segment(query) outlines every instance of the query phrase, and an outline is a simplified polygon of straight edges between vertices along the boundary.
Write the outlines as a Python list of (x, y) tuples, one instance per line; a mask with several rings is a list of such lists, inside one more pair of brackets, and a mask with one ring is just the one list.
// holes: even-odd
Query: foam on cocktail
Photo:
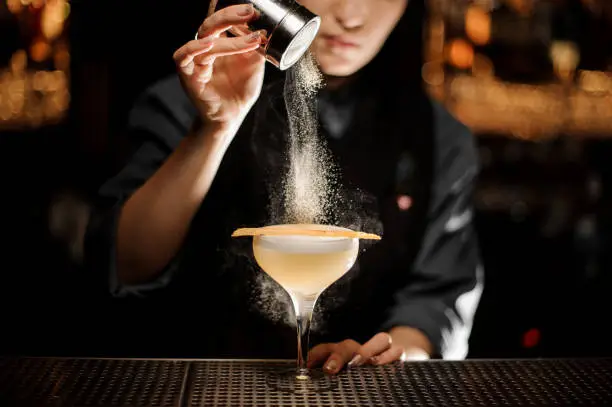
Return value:
[(349, 250), (357, 243), (351, 238), (339, 237), (317, 236), (283, 235), (262, 235), (258, 237), (260, 247), (270, 250), (289, 253), (314, 254), (336, 252), (345, 250)]

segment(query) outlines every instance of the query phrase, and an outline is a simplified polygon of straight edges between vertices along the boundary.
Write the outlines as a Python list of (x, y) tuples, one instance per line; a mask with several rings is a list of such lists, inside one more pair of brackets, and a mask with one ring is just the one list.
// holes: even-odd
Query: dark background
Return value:
[[(68, 32), (70, 42), (72, 102), (67, 119), (62, 124), (29, 130), (9, 130), (0, 133), (0, 222), (2, 234), (0, 273), (0, 342), (3, 351), (32, 354), (119, 355), (123, 331), (121, 323), (129, 323), (129, 316), (121, 315), (121, 301), (111, 300), (97, 291), (94, 277), (68, 253), (65, 242), (54, 237), (49, 230), (49, 209), (57, 198), (67, 193), (86, 203), (91, 202), (100, 183), (116, 171), (124, 158), (125, 144), (121, 131), (128, 110), (137, 95), (153, 81), (173, 71), (172, 53), (184, 42), (192, 37), (208, 6), (203, 2), (183, 0), (148, 2), (143, 0), (117, 1), (76, 1), (72, 1)], [(607, 334), (612, 290), (610, 223), (610, 133), (587, 141), (566, 136), (547, 142), (522, 141), (509, 137), (478, 136), (484, 165), (477, 197), (477, 222), (486, 272), (485, 290), (473, 329), (470, 357), (609, 356), (611, 335)], [(0, 34), (0, 47), (3, 58), (19, 47), (19, 40)], [(487, 201), (487, 193), (502, 195), (501, 204), (493, 205)], [(416, 39), (422, 27), (415, 26)]]

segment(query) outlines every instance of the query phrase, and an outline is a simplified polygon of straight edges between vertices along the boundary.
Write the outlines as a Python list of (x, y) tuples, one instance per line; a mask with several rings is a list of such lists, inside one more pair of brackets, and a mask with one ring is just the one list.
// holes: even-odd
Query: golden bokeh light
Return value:
[(422, 77), (426, 84), (430, 86), (439, 86), (443, 85), (445, 76), (443, 62), (441, 61), (432, 61), (424, 64), (422, 68)]
[(482, 54), (477, 53), (474, 56), (472, 67), (472, 74), (476, 77), (490, 78), (494, 77), (495, 73), (494, 65), (490, 58)]
[(7, 10), (16, 16), (15, 22), (19, 23), (21, 39), (25, 42), (22, 49), (14, 50), (7, 67), (0, 67), (0, 129), (11, 129), (34, 128), (44, 125), (56, 123), (64, 118), (71, 100), (69, 81), (70, 55), (69, 47), (65, 33), (65, 26), (70, 10), (69, 3), (65, 0), (6, 0)]
[(467, 36), (477, 45), (484, 45), (488, 43), (491, 35), (491, 17), (487, 12), (480, 7), (476, 6), (472, 6), (467, 9), (465, 16), (465, 28)]
[(549, 52), (557, 77), (563, 80), (569, 80), (573, 74), (580, 60), (580, 53), (576, 44), (569, 41), (553, 41)]
[(607, 73), (596, 71), (580, 70), (578, 74), (578, 85), (581, 90), (592, 93), (601, 94), (607, 93), (612, 95), (612, 73)]
[(63, 42), (58, 42), (55, 47), (53, 56), (55, 67), (60, 70), (68, 71), (70, 67), (70, 54), (67, 45)]
[(534, 6), (534, 0), (505, 0), (506, 4), (507, 4), (518, 13), (524, 16), (527, 16), (532, 13)]
[(461, 38), (456, 38), (458, 39), (451, 40), (447, 46), (447, 50), (446, 52), (449, 63), (460, 69), (468, 69), (472, 66), (474, 59), (474, 51), (472, 45), (465, 40)]
[(10, 62), (10, 67), (11, 71), (15, 74), (22, 72), (26, 69), (27, 65), (27, 53), (23, 50), (17, 50), (12, 56)]
[(66, 18), (67, 10), (66, 2), (62, 0), (49, 0), (43, 10), (41, 16), (41, 32), (48, 40), (52, 40), (60, 36), (63, 30), (65, 18)]
[(33, 42), (30, 48), (30, 56), (33, 61), (37, 62), (41, 62), (47, 59), (51, 54), (51, 47), (48, 42), (41, 39), (38, 39)]
[(7, 0), (6, 3), (8, 9), (12, 14), (16, 14), (20, 13), (23, 7), (23, 6), (20, 0)]

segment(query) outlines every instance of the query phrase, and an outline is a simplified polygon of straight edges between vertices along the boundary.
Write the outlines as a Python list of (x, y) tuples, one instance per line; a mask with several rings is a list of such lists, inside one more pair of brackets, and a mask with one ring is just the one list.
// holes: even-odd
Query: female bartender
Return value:
[[(136, 147), (125, 167), (101, 188), (101, 196), (110, 202), (106, 214), (90, 223), (87, 243), (90, 262), (103, 270), (113, 295), (133, 305), (125, 312), (133, 331), (123, 339), (136, 353), (159, 352), (176, 357), (295, 357), (295, 332), (260, 310), (269, 306), (260, 300), (261, 274), (243, 244), (229, 236), (237, 227), (265, 225), (268, 218), (268, 187), (282, 171), (286, 124), (282, 112), (282, 77), (274, 68), (266, 70), (265, 61), (256, 50), (262, 40), (258, 34), (230, 38), (223, 33), (232, 25), (245, 24), (258, 16), (249, 4), (220, 9), (200, 23), (197, 39), (189, 40), (174, 53), (177, 74), (151, 86), (140, 98), (129, 116), (129, 134)], [(478, 169), (474, 140), (467, 128), (424, 94), (415, 67), (415, 48), (406, 42), (420, 6), (403, 0), (304, 0), (300, 3), (322, 18), (322, 27), (311, 48), (327, 83), (319, 97), (321, 132), (341, 170), (342, 184), (367, 196), (368, 216), (375, 214), (382, 227), (383, 240), (362, 252), (354, 269), (322, 295), (314, 314), (326, 315), (313, 334), (309, 365), (321, 365), (331, 374), (347, 365), (386, 364), (398, 359), (465, 358), (473, 318), (482, 290), (482, 272), (472, 219), (471, 196)]]

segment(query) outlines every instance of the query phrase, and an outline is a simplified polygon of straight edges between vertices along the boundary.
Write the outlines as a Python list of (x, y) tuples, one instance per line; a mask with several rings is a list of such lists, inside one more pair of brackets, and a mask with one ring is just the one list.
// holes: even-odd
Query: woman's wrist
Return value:
[(224, 150), (228, 147), (239, 127), (231, 124), (207, 121), (203, 120), (199, 115), (193, 121), (189, 134), (189, 138), (190, 138), (199, 145), (217, 150), (220, 149)]
[(402, 346), (404, 349), (404, 359), (409, 360), (422, 360), (429, 359), (432, 355), (434, 351), (434, 347), (426, 335), (418, 329), (406, 326), (399, 326), (391, 329), (388, 333), (392, 336), (393, 343)]

